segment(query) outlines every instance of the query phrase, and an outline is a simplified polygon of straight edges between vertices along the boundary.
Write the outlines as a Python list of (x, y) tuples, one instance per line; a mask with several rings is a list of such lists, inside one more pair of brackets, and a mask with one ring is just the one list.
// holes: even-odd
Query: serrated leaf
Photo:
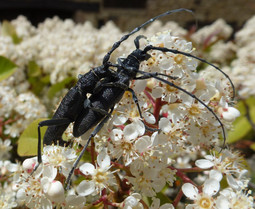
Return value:
[[(21, 135), (18, 141), (18, 149), (17, 149), (19, 157), (20, 156), (32, 156), (37, 155), (38, 137), (38, 123), (42, 121), (47, 120), (47, 118), (42, 118), (34, 121), (27, 127)], [(41, 129), (41, 133), (42, 139), (44, 138), (43, 137), (47, 128), (48, 127), (42, 127)], [(42, 148), (43, 146), (43, 140), (42, 141)]]
[(14, 44), (19, 44), (22, 40), (22, 38), (18, 37), (17, 33), (16, 32), (15, 27), (8, 21), (3, 21), (2, 24), (2, 28), (1, 26), (2, 32), (2, 34), (8, 36), (10, 36), (11, 37)]
[(76, 79), (73, 77), (69, 77), (67, 78), (62, 81), (51, 86), (48, 92), (48, 98), (51, 99), (55, 96), (56, 93), (60, 91), (64, 88), (69, 84), (75, 81)]
[(10, 76), (14, 73), (17, 68), (16, 64), (14, 63), (10, 60), (3, 56), (0, 56), (0, 81), (1, 81), (8, 78)]

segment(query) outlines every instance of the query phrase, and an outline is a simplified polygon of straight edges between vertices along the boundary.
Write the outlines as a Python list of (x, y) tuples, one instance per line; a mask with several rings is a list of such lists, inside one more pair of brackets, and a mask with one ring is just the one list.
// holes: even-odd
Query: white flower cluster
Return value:
[(75, 150), (69, 148), (52, 146), (44, 147), (42, 158), (44, 163), (43, 167), (39, 167), (31, 177), (31, 174), (37, 162), (37, 158), (30, 158), (25, 160), (22, 165), (23, 171), (15, 182), (14, 189), (16, 192), (16, 196), (17, 200), (20, 205), (26, 205), (30, 208), (53, 208), (54, 205), (58, 205), (63, 208), (82, 208), (86, 202), (86, 199), (82, 196), (76, 195), (71, 189), (66, 195), (65, 193), (63, 184), (60, 180), (67, 177), (68, 173), (71, 168), (76, 156)]
[[(198, 49), (202, 50), (198, 54), (204, 57), (210, 61), (220, 64), (222, 69), (230, 76), (237, 90), (237, 93), (240, 99), (246, 99), (250, 97), (255, 95), (254, 81), (255, 77), (254, 53), (255, 43), (254, 38), (255, 31), (254, 27), (255, 23), (255, 17), (248, 20), (242, 29), (235, 34), (234, 42), (229, 39), (233, 31), (231, 27), (222, 20), (221, 19), (215, 22), (210, 26), (206, 26), (195, 33), (191, 37), (194, 43), (200, 45)], [(221, 77), (224, 81), (224, 78), (218, 73), (215, 74), (208, 70), (200, 71), (206, 78), (210, 80), (217, 81)]]
[[(52, 84), (59, 82), (68, 76), (76, 76), (79, 74), (83, 74), (89, 70), (93, 66), (97, 66), (102, 64), (102, 59), (105, 54), (111, 47), (113, 43), (123, 35), (115, 25), (111, 22), (109, 22), (100, 29), (97, 29), (92, 26), (90, 22), (86, 22), (83, 24), (75, 24), (72, 20), (68, 19), (64, 21), (56, 17), (51, 19), (47, 19), (36, 28), (23, 16), (20, 16), (12, 22), (16, 29), (17, 35), (23, 39), (21, 43), (16, 45), (13, 43), (10, 37), (0, 35), (0, 54), (9, 58), (15, 62), (20, 68), (24, 68), (28, 65), (29, 61), (35, 61), (42, 69), (44, 73), (50, 74), (50, 80)], [(123, 54), (128, 53), (133, 45), (132, 40), (127, 40), (113, 55), (112, 59), (115, 59)], [(147, 30), (148, 32), (141, 31), (140, 33), (147, 34), (152, 34), (160, 28), (162, 30), (162, 26), (160, 22), (154, 22)], [(176, 31), (175, 34), (186, 34), (185, 30), (181, 28), (175, 23), (170, 22), (163, 27), (164, 28), (172, 28)], [(19, 75), (14, 78), (19, 79), (20, 75)], [(25, 69), (23, 69), (24, 74)]]
[(3, 126), (3, 131), (5, 135), (12, 138), (19, 137), (22, 132), (31, 122), (38, 118), (43, 117), (47, 117), (46, 108), (42, 105), (40, 101), (32, 92), (28, 92), (19, 94), (16, 93), (15, 90), (8, 86), (2, 85), (0, 83), (0, 107), (1, 105), (0, 113), (0, 117), (3, 121), (2, 120)]
[(10, 150), (12, 150), (11, 140), (9, 139), (2, 140), (2, 138), (0, 138), (0, 175), (1, 179), (0, 192), (0, 207), (4, 209), (8, 209), (13, 208), (17, 206), (16, 196), (16, 192), (12, 189), (13, 184), (18, 178), (20, 167), (18, 163), (12, 163), (10, 160)]
[(239, 31), (235, 36), (235, 40), (238, 47), (239, 48), (237, 52), (237, 59), (232, 62), (231, 74), (229, 75), (233, 77), (235, 84), (238, 89), (238, 95), (242, 98), (244, 99), (255, 95), (255, 87), (254, 83), (255, 75), (255, 55), (254, 57), (255, 51), (255, 40), (251, 38), (254, 37), (251, 35), (255, 33), (254, 25), (255, 27), (255, 17), (253, 17), (246, 23), (242, 30)]
[(194, 40), (195, 43), (201, 45), (210, 45), (216, 42), (220, 39), (227, 39), (231, 34), (233, 30), (231, 27), (232, 26), (227, 25), (225, 21), (222, 19), (217, 19), (219, 20), (215, 21), (212, 25), (206, 26), (201, 29), (195, 33), (191, 36), (192, 40)]
[[(151, 50), (149, 59), (140, 64), (140, 71), (160, 74), (157, 78), (132, 81), (130, 87), (134, 90), (139, 102), (143, 118), (139, 114), (138, 109), (129, 91), (125, 93), (121, 101), (116, 105), (111, 118), (94, 138), (84, 157), (74, 172), (75, 178), (69, 191), (64, 190), (65, 181), (81, 148), (74, 142), (72, 147), (48, 146), (44, 148), (42, 158), (43, 164), (30, 176), (38, 162), (36, 158), (26, 159), (21, 166), (8, 161), (8, 153), (11, 148), (9, 139), (1, 139), (1, 175), (13, 183), (2, 186), (0, 191), (12, 189), (11, 193), (1, 192), (0, 201), (1, 208), (12, 208), (18, 205), (25, 205), (30, 208), (84, 208), (109, 206), (127, 209), (135, 208), (166, 209), (176, 208), (178, 204), (188, 204), (182, 198), (183, 194), (192, 201), (186, 208), (209, 208), (213, 209), (232, 208), (253, 208), (253, 201), (250, 193), (247, 189), (249, 181), (240, 156), (232, 150), (218, 148), (222, 140), (223, 128), (219, 122), (219, 118), (226, 131), (240, 114), (238, 110), (231, 106), (233, 90), (227, 78), (210, 66), (200, 73), (196, 72), (198, 64), (196, 59), (181, 54)], [(47, 115), (45, 108), (29, 89), (31, 84), (25, 80), (27, 67), (32, 60), (41, 68), (43, 74), (49, 74), (51, 84), (55, 84), (70, 76), (76, 77), (79, 73), (85, 74), (91, 67), (100, 66), (103, 57), (111, 47), (123, 34), (110, 22), (99, 30), (92, 27), (90, 23), (76, 24), (70, 20), (63, 21), (57, 18), (48, 19), (37, 28), (33, 27), (24, 17), (20, 17), (12, 22), (16, 29), (17, 35), (23, 39), (19, 44), (14, 45), (9, 37), (0, 36), (0, 55), (6, 56), (17, 64), (19, 68), (10, 78), (0, 84), (0, 131), (13, 138), (17, 137), (32, 120)], [(151, 45), (193, 54), (195, 50), (191, 44), (178, 36), (187, 32), (171, 22), (163, 26), (158, 22), (154, 22), (148, 29), (140, 31), (137, 35), (142, 34), (151, 38), (141, 40), (141, 48)], [(205, 42), (209, 45), (217, 42), (219, 36), (225, 38), (233, 31), (220, 20), (211, 27), (191, 36), (193, 40)], [(253, 95), (250, 84), (243, 81), (253, 74), (237, 72), (236, 64), (232, 72), (226, 70), (237, 85), (239, 96)], [(129, 53), (135, 48), (132, 38), (126, 41), (113, 53), (112, 60)], [(216, 51), (223, 48), (234, 53), (237, 47), (248, 47), (241, 37), (240, 44), (227, 46), (223, 45), (213, 48)], [(240, 62), (247, 72), (252, 70), (252, 61), (249, 66), (239, 60), (251, 60), (248, 50), (246, 56), (240, 54), (233, 63)], [(156, 196), (168, 195), (175, 201), (163, 204)], [(226, 64), (230, 57), (216, 56), (212, 58)], [(191, 179), (188, 172), (201, 172), (201, 178)], [(226, 180), (227, 186), (220, 187), (220, 182)], [(89, 132), (80, 138), (87, 140)], [(155, 33), (168, 28), (167, 32)], [(204, 154), (210, 149), (211, 155)], [(173, 32), (169, 32), (169, 27), (173, 28)], [(150, 205), (148, 197), (153, 201)], [(205, 159), (198, 160), (202, 155)], [(210, 148), (215, 146), (217, 151)]]
[[(233, 151), (225, 149), (217, 157), (215, 153), (211, 155), (206, 155), (204, 159), (197, 160), (195, 163), (199, 168), (205, 169), (212, 168), (208, 174), (208, 178), (205, 180), (201, 191), (195, 186), (190, 183), (185, 183), (182, 187), (184, 194), (190, 199), (194, 201), (194, 204), (190, 204), (185, 208), (214, 208), (218, 209), (225, 208), (244, 208), (249, 209), (253, 208), (253, 199), (250, 195), (251, 191), (245, 192), (248, 185), (248, 179), (246, 175), (248, 171), (243, 168), (242, 159), (239, 155), (239, 153), (234, 153)], [(228, 183), (228, 187), (220, 191), (220, 183), (223, 178), (223, 175), (225, 175)]]

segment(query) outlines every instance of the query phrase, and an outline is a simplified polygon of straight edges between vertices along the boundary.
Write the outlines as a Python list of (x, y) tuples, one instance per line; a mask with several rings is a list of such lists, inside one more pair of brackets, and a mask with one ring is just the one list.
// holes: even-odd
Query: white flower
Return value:
[(43, 152), (42, 159), (44, 165), (51, 165), (58, 168), (60, 166), (63, 173), (64, 176), (67, 177), (70, 171), (77, 156), (75, 150), (71, 148), (58, 146), (56, 145), (49, 145), (51, 146), (46, 146), (43, 148)]
[[(19, 203), (23, 203), (24, 204), (30, 208), (52, 208), (52, 201), (48, 193), (49, 192), (51, 191), (50, 186), (53, 182), (57, 174), (56, 168), (55, 170), (53, 166), (40, 166), (32, 176), (31, 177), (29, 173), (22, 173), (20, 177), (20, 178), (16, 184), (17, 192), (17, 199)], [(62, 200), (60, 197), (58, 200)]]
[(0, 174), (1, 176), (5, 176), (6, 174), (6, 176), (11, 175), (9, 174), (17, 171), (18, 171), (19, 167), (18, 164), (12, 163), (8, 160), (2, 161), (0, 159)]
[(177, 158), (176, 161), (175, 167), (178, 168), (191, 168), (191, 167), (190, 163), (189, 163), (191, 159), (190, 158), (189, 156), (185, 156), (181, 157), (181, 156)]
[[(215, 42), (220, 37), (226, 39), (231, 35), (233, 29), (228, 25), (226, 23), (223, 19), (217, 19), (213, 24), (206, 26), (202, 28), (192, 35), (192, 39), (198, 44), (205, 44), (210, 45), (210, 44)], [(204, 43), (206, 41), (209, 43)], [(207, 39), (210, 38), (209, 40)]]
[(253, 198), (251, 195), (251, 191), (248, 191), (246, 194), (242, 191), (236, 191), (234, 192), (231, 188), (227, 188), (220, 192), (220, 196), (217, 197), (216, 203), (216, 207), (219, 209), (225, 208), (238, 209), (242, 208), (243, 209), (250, 209), (254, 208), (253, 205)]
[(110, 142), (108, 145), (111, 156), (116, 157), (118, 160), (120, 157), (124, 157), (123, 158), (125, 165), (128, 165), (129, 164), (138, 157), (138, 154), (137, 153), (134, 145), (135, 139), (130, 138), (130, 135), (128, 131), (126, 130), (130, 127), (129, 126), (130, 125), (125, 126), (124, 131), (123, 131), (119, 129), (113, 129), (110, 134), (111, 141)]
[(189, 204), (185, 207), (188, 209), (212, 209), (214, 208), (215, 200), (213, 197), (219, 191), (220, 187), (220, 185), (218, 181), (214, 179), (207, 179), (204, 183), (203, 188), (201, 194), (195, 186), (189, 183), (185, 183), (182, 187), (182, 190), (185, 195), (186, 196), (190, 199), (194, 201), (194, 203), (193, 204)]
[(100, 152), (97, 158), (97, 162), (98, 166), (95, 167), (95, 166), (89, 163), (85, 163), (79, 167), (80, 170), (84, 175), (91, 176), (91, 180), (90, 181), (86, 180), (83, 180), (77, 187), (77, 191), (79, 195), (84, 196), (91, 195), (89, 194), (95, 195), (102, 192), (103, 189), (106, 188), (111, 190), (111, 186), (115, 185), (114, 177), (112, 172), (108, 170), (111, 168), (111, 163), (110, 158), (107, 154), (105, 148), (104, 150)]
[(203, 169), (213, 168), (214, 169), (210, 171), (209, 175), (213, 178), (220, 180), (222, 179), (222, 174), (225, 174), (229, 185), (230, 186), (235, 189), (243, 189), (247, 184), (248, 180), (246, 176), (244, 175), (248, 172), (246, 170), (242, 168), (242, 162), (241, 164), (242, 159), (239, 155), (239, 153), (236, 153), (227, 149), (224, 149), (218, 156), (214, 153), (211, 155), (207, 155), (206, 154), (205, 159), (200, 159), (195, 162), (196, 166)]
[(9, 209), (17, 207), (17, 203), (15, 197), (15, 193), (7, 183), (4, 183), (3, 187), (1, 184), (0, 189), (0, 205), (1, 209)]

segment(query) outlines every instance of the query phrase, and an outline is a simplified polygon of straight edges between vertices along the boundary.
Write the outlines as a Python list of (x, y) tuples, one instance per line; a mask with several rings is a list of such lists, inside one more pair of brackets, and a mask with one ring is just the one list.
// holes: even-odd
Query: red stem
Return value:
[(183, 195), (182, 189), (180, 189), (177, 195), (172, 204), (173, 204), (174, 208), (176, 208), (181, 199)]
[[(179, 169), (172, 167), (174, 166), (170, 166), (167, 168), (169, 168), (176, 171), (176, 175), (181, 178), (184, 183), (190, 183), (195, 186), (199, 189), (199, 192), (201, 192), (201, 187), (199, 187), (185, 174), (183, 173), (186, 172), (200, 172), (205, 170), (203, 169), (201, 169), (197, 167), (193, 168), (185, 169)], [(173, 202), (173, 206), (176, 208), (183, 195), (182, 189), (180, 189), (174, 201)]]
[(150, 90), (147, 86), (144, 91), (145, 94), (148, 98), (153, 106), (154, 109), (155, 107), (155, 100), (154, 99), (149, 92), (151, 91), (151, 88)]
[(196, 186), (197, 186), (188, 176), (183, 173), (183, 170), (187, 170), (185, 171), (186, 173), (188, 169), (179, 169), (172, 167), (174, 166), (171, 166), (167, 167), (173, 170), (176, 170), (176, 175), (182, 179), (184, 183), (190, 183)]
[(157, 122), (159, 118), (160, 109), (161, 111), (161, 106), (162, 102), (161, 104), (161, 98), (157, 98), (156, 101), (154, 109), (154, 113), (153, 114), (156, 120)]

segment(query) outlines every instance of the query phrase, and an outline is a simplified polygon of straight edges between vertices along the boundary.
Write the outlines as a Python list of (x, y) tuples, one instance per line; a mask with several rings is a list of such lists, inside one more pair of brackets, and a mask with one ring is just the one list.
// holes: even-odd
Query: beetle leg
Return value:
[(71, 177), (74, 172), (74, 171), (83, 155), (87, 148), (92, 138), (101, 130), (104, 125), (109, 119), (112, 113), (114, 108), (111, 108), (111, 109), (110, 113), (106, 115), (104, 119), (98, 124), (91, 134), (86, 144), (83, 148), (81, 152), (78, 157), (74, 163), (72, 168), (71, 171), (70, 171), (66, 181), (66, 189), (69, 190), (70, 185)]

